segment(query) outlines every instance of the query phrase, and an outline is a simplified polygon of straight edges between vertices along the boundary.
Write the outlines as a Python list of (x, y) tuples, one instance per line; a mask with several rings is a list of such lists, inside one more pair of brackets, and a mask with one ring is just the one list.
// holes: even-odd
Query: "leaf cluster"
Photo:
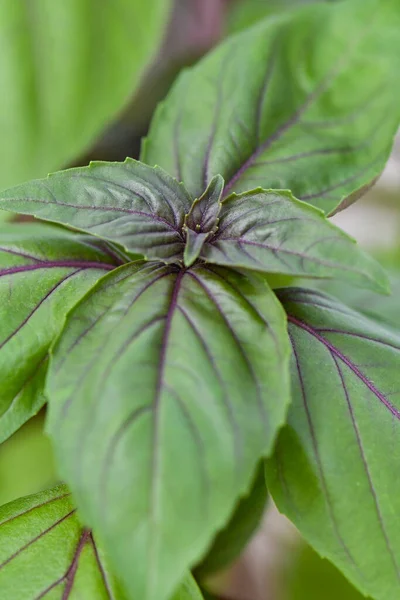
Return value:
[[(156, 600), (199, 598), (200, 592), (187, 572), (196, 565), (199, 576), (233, 559), (226, 546), (238, 540), (238, 552), (256, 526), (266, 498), (263, 471), (275, 501), (319, 552), (333, 560), (362, 591), (380, 600), (398, 595), (400, 536), (397, 516), (400, 493), (394, 473), (399, 463), (398, 425), (400, 406), (397, 378), (400, 344), (398, 333), (315, 289), (294, 287), (271, 289), (271, 276), (347, 281), (375, 292), (389, 292), (388, 280), (382, 268), (326, 217), (357, 199), (383, 169), (400, 119), (398, 99), (392, 88), (400, 66), (400, 14), (395, 1), (357, 0), (312, 6), (265, 21), (230, 39), (197, 66), (181, 76), (155, 117), (139, 161), (96, 163), (17, 186), (0, 194), (0, 209), (36, 217), (42, 222), (0, 230), (0, 371), (3, 381), (0, 398), (0, 439), (5, 440), (48, 401), (47, 429), (54, 445), (60, 476), (67, 485), (4, 507), (0, 516), (0, 590), (9, 590), (18, 571), (31, 583), (14, 591), (14, 598), (75, 597)], [(34, 577), (39, 546), (47, 566), (40, 577)]]

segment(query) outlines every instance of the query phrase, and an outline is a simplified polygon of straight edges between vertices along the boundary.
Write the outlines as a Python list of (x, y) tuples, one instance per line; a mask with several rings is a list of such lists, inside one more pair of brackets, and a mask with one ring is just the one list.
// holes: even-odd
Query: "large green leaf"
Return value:
[(222, 208), (219, 214), (218, 229), (212, 238), (205, 240), (199, 255), (208, 262), (223, 265), (298, 276), (304, 275), (327, 278), (336, 277), (380, 291), (389, 291), (388, 279), (379, 264), (357, 247), (352, 239), (327, 220), (322, 212), (307, 204), (294, 199), (290, 192), (254, 190), (238, 196), (234, 194), (222, 202)]
[(352, 0), (330, 5), (320, 4), (264, 21), (257, 26), (230, 39), (194, 68), (181, 75), (165, 103), (158, 109), (142, 152), (142, 160), (152, 165), (157, 163), (184, 183), (193, 196), (199, 196), (214, 175), (221, 174), (226, 181), (225, 194), (244, 191), (260, 186), (267, 189), (291, 189), (296, 197), (307, 201), (329, 213), (356, 198), (355, 193), (375, 179), (382, 170), (389, 155), (394, 135), (398, 128), (400, 113), (397, 84), (400, 67), (400, 13), (397, 0)]
[(23, 224), (8, 224), (0, 229), (0, 442), (8, 437), (41, 408), (45, 401), (43, 390), (49, 347), (60, 331), (66, 314), (100, 277), (113, 268), (114, 258), (107, 253), (95, 239), (71, 234), (45, 225)]
[(270, 452), (278, 429), (284, 421), (289, 398), (288, 379), (289, 351), (283, 310), (261, 276), (245, 276), (231, 270), (196, 267), (188, 271), (158, 264), (135, 264), (122, 267), (102, 280), (69, 315), (65, 330), (54, 350), (47, 389), (49, 401), (49, 431), (52, 437), (61, 474), (72, 488), (86, 523), (95, 528), (104, 540), (117, 573), (141, 600), (164, 600), (169, 596), (187, 568), (199, 560), (217, 532), (228, 520), (237, 500), (250, 486), (252, 473), (260, 457)]
[(184, 240), (182, 229), (184, 222), (185, 214), (189, 212), (192, 201), (185, 188), (161, 169), (154, 169), (128, 158), (124, 163), (93, 162), (89, 167), (71, 169), (53, 174), (43, 180), (35, 180), (10, 189), (0, 194), (0, 208), (38, 217), (38, 218), (66, 225), (118, 243), (130, 251), (167, 260), (183, 250)]
[(86, 149), (123, 107), (136, 87), (147, 64), (155, 53), (167, 19), (171, 0), (101, 0), (70, 0), (66, 2), (51, 0), (31, 0), (27, 2), (4, 0), (0, 3), (0, 117), (1, 141), (0, 188), (6, 187), (34, 177), (45, 176), (50, 171), (60, 168)]
[[(134, 598), (132, 594), (124, 591), (110, 571), (106, 557), (101, 546), (91, 531), (82, 527), (78, 519), (69, 491), (64, 484), (44, 492), (17, 500), (0, 508), (0, 597), (15, 600), (80, 600), (126, 600)], [(192, 578), (188, 576), (172, 600), (201, 600), (201, 595)]]
[(274, 457), (267, 465), (267, 478), (270, 490), (279, 508), (291, 519), (314, 548), (340, 568), (361, 591), (379, 600), (398, 597), (400, 592), (400, 483), (397, 474), (400, 457), (400, 415), (399, 378), (400, 336), (327, 296), (311, 290), (286, 288), (278, 293), (288, 314), (289, 330), (293, 348), (292, 373), (293, 402), (289, 412), (288, 424), (279, 437)]
[(261, 522), (266, 507), (268, 494), (265, 482), (263, 463), (257, 470), (253, 484), (247, 495), (240, 500), (230, 520), (224, 528), (218, 533), (206, 555), (201, 562), (196, 568), (195, 573), (196, 577), (200, 580), (225, 568), (237, 558), (243, 550), (259, 526)]

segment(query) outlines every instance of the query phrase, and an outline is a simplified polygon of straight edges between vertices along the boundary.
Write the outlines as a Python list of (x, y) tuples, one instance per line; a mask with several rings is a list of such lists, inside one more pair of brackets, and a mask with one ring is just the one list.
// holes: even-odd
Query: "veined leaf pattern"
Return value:
[(379, 600), (397, 597), (400, 587), (400, 529), (398, 520), (400, 488), (395, 474), (399, 460), (400, 388), (398, 374), (400, 339), (398, 334), (372, 321), (335, 300), (316, 291), (291, 288), (278, 292), (288, 314), (289, 332), (293, 350), (292, 369), (293, 402), (289, 411), (288, 424), (280, 435), (273, 459), (267, 464), (267, 480), (278, 507), (286, 513), (315, 548), (335, 563), (360, 590)]

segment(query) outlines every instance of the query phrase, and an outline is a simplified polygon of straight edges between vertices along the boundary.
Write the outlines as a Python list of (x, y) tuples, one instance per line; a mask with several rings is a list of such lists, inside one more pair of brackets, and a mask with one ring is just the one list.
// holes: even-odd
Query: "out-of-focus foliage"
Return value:
[(308, 546), (304, 546), (298, 553), (286, 580), (287, 585), (283, 600), (360, 600), (364, 598), (344, 577), (330, 562), (321, 558)]
[(64, 165), (86, 149), (129, 99), (151, 58), (155, 53), (167, 22), (170, 0), (75, 0), (64, 2), (60, 0), (4, 0), (0, 5), (0, 87), (2, 91), (0, 99), (0, 188), (43, 175)]
[[(383, 252), (379, 252), (376, 257), (389, 274), (391, 287), (391, 295), (382, 295), (355, 288), (350, 285), (326, 281), (321, 283), (313, 282), (311, 284), (337, 297), (350, 307), (354, 308), (377, 321), (391, 325), (400, 331), (400, 248), (395, 248)], [(310, 285), (309, 280), (306, 284)]]
[(43, 416), (39, 415), (26, 424), (8, 440), (0, 445), (0, 506), (24, 495), (37, 492), (55, 483), (56, 477), (51, 443), (48, 438), (43, 432)]
[[(318, 0), (236, 0), (236, 2), (232, 2), (232, 7), (228, 14), (226, 26), (226, 31), (228, 34), (235, 33), (252, 25), (263, 18), (301, 5), (318, 1)], [(321, 2), (325, 0), (319, 0)]]

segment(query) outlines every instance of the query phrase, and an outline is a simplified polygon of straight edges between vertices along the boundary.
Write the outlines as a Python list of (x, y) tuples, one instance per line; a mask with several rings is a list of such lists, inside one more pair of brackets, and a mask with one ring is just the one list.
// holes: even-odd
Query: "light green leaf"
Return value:
[(379, 291), (389, 292), (389, 281), (379, 264), (355, 245), (355, 241), (327, 220), (322, 212), (307, 204), (294, 199), (290, 192), (273, 190), (265, 191), (259, 189), (239, 195), (234, 194), (222, 202), (222, 208), (219, 214), (218, 230), (215, 235), (204, 243), (200, 256), (208, 262), (222, 265), (297, 276), (306, 275), (313, 277), (331, 278), (335, 277)]
[(49, 226), (34, 224), (7, 224), (0, 229), (0, 442), (7, 438), (44, 405), (43, 385), (47, 367), (49, 347), (62, 328), (66, 314), (99, 278), (114, 267), (115, 259), (93, 238), (69, 233)]
[(165, 103), (157, 111), (142, 153), (142, 160), (150, 165), (158, 164), (184, 183), (194, 197), (200, 195), (214, 175), (221, 174), (225, 180), (225, 197), (231, 192), (241, 192), (260, 186), (267, 189), (291, 189), (295, 196), (311, 203), (329, 213), (356, 199), (358, 193), (378, 176), (386, 163), (400, 119), (397, 85), (400, 68), (400, 13), (397, 0), (353, 0), (329, 4), (318, 4), (263, 21), (258, 25), (228, 40), (192, 69), (181, 75)]
[(287, 312), (293, 350), (292, 365), (292, 404), (289, 411), (288, 424), (279, 437), (274, 456), (267, 464), (267, 478), (269, 489), (279, 508), (290, 518), (313, 547), (323, 556), (328, 558), (365, 594), (379, 600), (397, 598), (400, 593), (400, 484), (397, 474), (400, 457), (400, 393), (399, 378), (400, 336), (327, 296), (316, 291), (297, 288), (287, 288), (278, 294)]
[[(110, 572), (107, 559), (95, 535), (80, 524), (68, 489), (63, 484), (38, 494), (19, 499), (0, 508), (0, 597), (15, 600), (39, 600), (43, 598), (54, 600), (135, 600), (129, 591), (125, 591)], [(172, 600), (201, 600), (201, 595), (192, 577), (187, 576)]]
[(72, 488), (86, 523), (95, 529), (105, 542), (115, 569), (126, 585), (140, 600), (166, 600), (187, 568), (198, 562), (216, 534), (228, 520), (239, 497), (247, 492), (256, 462), (271, 451), (278, 428), (283, 424), (289, 399), (288, 378), (289, 353), (284, 314), (275, 296), (259, 276), (245, 276), (231, 270), (201, 267), (179, 270), (174, 266), (135, 263), (121, 268), (103, 279), (70, 314), (64, 332), (55, 348), (48, 379), (49, 425), (61, 474)]
[(257, 471), (253, 484), (247, 495), (240, 500), (230, 520), (223, 530), (218, 533), (213, 543), (206, 556), (196, 568), (195, 573), (197, 578), (200, 580), (225, 568), (238, 557), (259, 526), (265, 511), (268, 495), (265, 480), (263, 464)]
[(0, 187), (4, 188), (34, 177), (43, 177), (50, 171), (61, 168), (86, 149), (126, 104), (137, 86), (146, 67), (155, 54), (167, 20), (171, 0), (101, 0), (70, 0), (66, 2), (50, 0), (24, 2), (12, 0), (3, 0), (0, 5), (0, 87), (2, 91), (0, 102), (1, 157), (0, 176)]
[(8, 212), (2, 212), (4, 211), (0, 212), (0, 224), (2, 224), (8, 221), (12, 216), (12, 214)]
[(197, 585), (194, 579), (191, 575), (188, 575), (178, 589), (171, 600), (203, 600), (203, 597), (198, 586)]
[(43, 598), (51, 600), (77, 600), (83, 598), (90, 600), (128, 600), (129, 596), (125, 595), (110, 572), (103, 552), (92, 533), (80, 525), (70, 494), (65, 486), (61, 485), (50, 490), (12, 502), (0, 508), (0, 597), (15, 600), (38, 600)]
[(235, 33), (244, 29), (256, 23), (266, 17), (287, 10), (292, 10), (302, 4), (310, 3), (324, 0), (241, 0), (238, 2), (233, 2), (228, 5), (228, 11), (226, 27), (228, 33)]
[(0, 209), (9, 210), (65, 225), (120, 244), (128, 251), (145, 255), (150, 258), (175, 259), (176, 254), (183, 252), (184, 238), (182, 230), (185, 216), (189, 211), (192, 204), (192, 200), (183, 186), (159, 168), (151, 168), (132, 159), (128, 159), (123, 163), (94, 162), (88, 167), (72, 169), (53, 174), (43, 180), (35, 180), (0, 193)]

